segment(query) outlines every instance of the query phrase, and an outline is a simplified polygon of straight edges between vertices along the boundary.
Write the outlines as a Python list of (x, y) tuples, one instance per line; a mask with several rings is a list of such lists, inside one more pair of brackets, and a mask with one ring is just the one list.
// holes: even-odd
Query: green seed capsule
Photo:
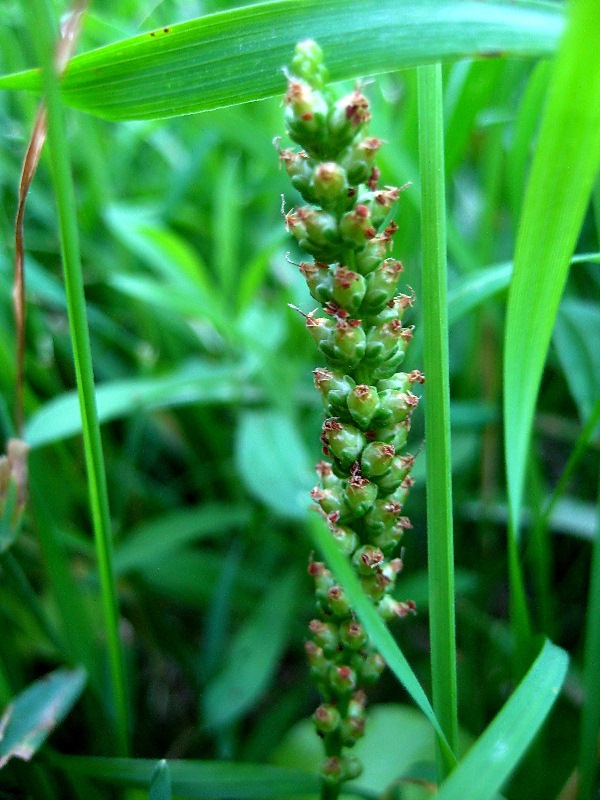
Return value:
[(394, 458), (390, 468), (386, 474), (375, 478), (380, 491), (383, 495), (387, 495), (396, 491), (404, 481), (408, 475), (414, 464), (414, 456), (408, 455)]
[(381, 392), (380, 398), (381, 410), (383, 414), (387, 413), (386, 425), (399, 423), (409, 416), (417, 406), (419, 402), (419, 398), (410, 392), (402, 392), (395, 390), (389, 389)]
[(313, 170), (312, 179), (310, 185), (312, 194), (320, 205), (326, 208), (337, 204), (341, 201), (347, 198), (349, 186), (345, 170), (334, 162), (330, 161), (321, 163)]
[(286, 104), (285, 118), (290, 138), (309, 151), (319, 146), (326, 134), (327, 117), (329, 109), (326, 101), (322, 94), (300, 79), (290, 78), (284, 100)]
[(375, 683), (383, 672), (386, 666), (385, 662), (381, 655), (375, 651), (367, 655), (362, 662), (359, 673), (359, 678), (363, 683), (368, 684)]
[(370, 545), (364, 545), (356, 550), (353, 556), (352, 561), (357, 568), (360, 574), (367, 576), (372, 574), (375, 569), (381, 565), (384, 560), (383, 552), (377, 547)]
[(326, 623), (317, 619), (313, 619), (309, 624), (309, 629), (312, 635), (314, 641), (317, 646), (322, 648), (325, 655), (331, 657), (336, 651), (338, 647), (340, 639), (337, 625), (330, 623)]
[(378, 440), (384, 443), (392, 445), (397, 453), (405, 447), (410, 429), (410, 418), (406, 418), (404, 421), (390, 426), (385, 426), (377, 428), (376, 433)]
[(347, 527), (341, 526), (336, 524), (331, 527), (331, 532), (333, 537), (336, 541), (342, 553), (347, 556), (351, 556), (359, 545), (359, 540), (357, 535), (354, 531)]
[(377, 498), (378, 490), (376, 485), (367, 479), (358, 475), (354, 475), (348, 480), (345, 492), (345, 503), (354, 518), (360, 517), (367, 513)]
[(347, 423), (340, 423), (337, 419), (327, 418), (323, 424), (321, 440), (327, 450), (339, 463), (342, 468), (349, 469), (359, 458), (365, 443), (364, 435), (355, 427)]
[(348, 747), (352, 747), (358, 740), (364, 736), (366, 721), (364, 718), (356, 717), (348, 717), (341, 723), (341, 735), (344, 746)]
[(363, 358), (366, 346), (366, 337), (359, 320), (347, 320), (341, 319), (334, 326), (329, 339), (323, 339), (319, 345), (320, 351), (329, 359), (333, 366), (345, 367), (347, 369), (353, 369)]
[[(394, 499), (390, 498), (377, 500), (369, 511), (365, 516), (364, 521), (366, 527), (369, 532), (370, 536), (374, 537), (386, 530), (392, 528), (395, 524), (400, 516), (402, 509), (402, 505)], [(355, 554), (355, 559), (359, 552), (358, 550)], [(363, 570), (364, 575), (369, 573)]]
[(339, 233), (343, 242), (353, 247), (358, 248), (364, 247), (367, 242), (375, 237), (376, 233), (376, 229), (373, 223), (367, 206), (358, 204), (353, 210), (346, 213), (341, 219), (339, 223)]
[(357, 90), (336, 102), (329, 116), (328, 126), (331, 143), (331, 148), (335, 147), (336, 153), (348, 146), (357, 135), (360, 130), (370, 119), (369, 104), (367, 99), (360, 91)]
[(373, 170), (375, 157), (382, 144), (382, 140), (372, 137), (368, 137), (353, 144), (344, 155), (341, 160), (341, 164), (345, 169), (347, 173), (349, 182), (356, 186), (361, 183), (366, 183), (371, 176)]
[(370, 273), (366, 278), (366, 291), (361, 306), (361, 311), (367, 314), (377, 314), (381, 312), (386, 305), (394, 296), (398, 277), (403, 268), (400, 261), (393, 259), (387, 259), (381, 264), (380, 268)]
[(364, 475), (370, 478), (379, 479), (389, 470), (393, 462), (395, 451), (394, 446), (380, 441), (369, 442), (363, 450), (361, 456), (361, 469)]
[(387, 241), (382, 237), (376, 237), (366, 242), (365, 246), (355, 255), (353, 267), (364, 276), (376, 270), (386, 255)]
[(353, 419), (361, 428), (365, 429), (369, 427), (371, 421), (378, 410), (379, 406), (379, 398), (377, 390), (374, 386), (368, 386), (364, 384), (359, 384), (351, 389), (346, 398), (348, 410)]
[(299, 265), (299, 269), (306, 281), (312, 297), (324, 304), (331, 300), (332, 288), (332, 276), (328, 266), (317, 261), (313, 263), (303, 262)]
[(339, 639), (342, 644), (352, 650), (359, 650), (367, 643), (368, 637), (364, 629), (358, 621), (354, 620), (347, 620), (339, 625)]
[(335, 584), (328, 590), (327, 603), (327, 607), (334, 616), (339, 619), (344, 619), (352, 615), (350, 605), (341, 586)]
[(331, 295), (331, 299), (340, 307), (344, 309), (351, 314), (355, 312), (360, 306), (365, 294), (366, 288), (365, 280), (363, 276), (343, 266), (339, 266), (333, 273)]
[(342, 418), (349, 418), (347, 403), (348, 395), (355, 385), (354, 381), (348, 376), (341, 373), (322, 369), (317, 369), (313, 371), (315, 385), (321, 395), (325, 409), (329, 416), (334, 416)]
[(322, 88), (325, 84), (327, 80), (327, 71), (323, 63), (323, 54), (321, 49), (314, 40), (307, 39), (297, 44), (291, 66), (291, 70), (293, 74), (303, 79), (312, 86), (316, 88)]
[(377, 365), (381, 364), (387, 359), (401, 350), (403, 354), (406, 348), (405, 330), (399, 320), (392, 320), (381, 325), (370, 329), (367, 334), (366, 339), (365, 361)]
[(313, 715), (313, 719), (316, 729), (323, 734), (330, 734), (340, 727), (341, 721), (341, 715), (335, 706), (331, 704), (321, 704), (315, 711)]
[(339, 696), (350, 695), (356, 688), (356, 675), (353, 669), (346, 665), (331, 665), (329, 676), (329, 682), (332, 692)]

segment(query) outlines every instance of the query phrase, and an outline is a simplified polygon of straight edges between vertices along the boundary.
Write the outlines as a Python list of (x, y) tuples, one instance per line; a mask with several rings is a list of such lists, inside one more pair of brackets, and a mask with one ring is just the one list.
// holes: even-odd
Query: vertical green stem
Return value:
[(594, 788), (597, 774), (598, 756), (598, 739), (600, 731), (600, 694), (597, 689), (600, 684), (600, 482), (599, 480), (598, 495), (598, 517), (593, 548), (590, 581), (584, 659), (584, 687), (585, 691), (581, 722), (579, 767), (580, 771), (580, 782), (578, 798), (582, 800), (591, 800), (595, 795)]
[(119, 615), (116, 588), (112, 566), (112, 544), (106, 476), (95, 396), (93, 371), (81, 263), (75, 198), (63, 112), (54, 66), (52, 37), (48, 33), (57, 30), (50, 0), (35, 0), (31, 3), (24, 3), (31, 33), (43, 70), (48, 112), (48, 146), (57, 202), (64, 276), (77, 385), (81, 415), (90, 504), (100, 579), (104, 622), (116, 719), (115, 728), (119, 754), (125, 755), (128, 750), (128, 718), (124, 663), (118, 629)]
[[(427, 501), (431, 656), (434, 711), (452, 749), (456, 752), (458, 733), (457, 710), (452, 504), (451, 485), (449, 379), (445, 196), (441, 66), (437, 64), (418, 68), (419, 138), (422, 197), (422, 232), (423, 266), (422, 292), (424, 313), (424, 363), (426, 378), (426, 399), (425, 410), (427, 474)], [(438, 752), (438, 773), (441, 780), (446, 771)]]

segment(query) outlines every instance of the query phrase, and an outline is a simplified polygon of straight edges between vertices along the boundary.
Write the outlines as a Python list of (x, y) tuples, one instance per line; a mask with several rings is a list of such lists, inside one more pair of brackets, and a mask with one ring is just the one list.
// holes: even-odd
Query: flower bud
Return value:
[(326, 132), (326, 119), (328, 112), (328, 107), (324, 97), (319, 91), (315, 90), (306, 82), (296, 78), (290, 77), (286, 94), (284, 98), (286, 105), (285, 118), (290, 138), (299, 144), (310, 152), (321, 143)]
[[(393, 527), (401, 513), (402, 505), (396, 501), (386, 497), (385, 499), (377, 500), (365, 516), (365, 524), (371, 536), (375, 536), (383, 531)], [(360, 551), (355, 552), (355, 558)], [(364, 570), (362, 574), (368, 574)]]
[(372, 172), (375, 157), (382, 144), (381, 140), (374, 137), (368, 137), (352, 144), (340, 162), (347, 172), (349, 182), (355, 186), (368, 180)]
[(356, 550), (352, 558), (352, 562), (357, 568), (361, 575), (370, 575), (375, 569), (381, 565), (384, 559), (382, 551), (377, 547), (370, 545), (364, 545)]
[(322, 562), (317, 562), (311, 561), (309, 565), (309, 574), (314, 578), (315, 584), (315, 593), (318, 601), (324, 602), (328, 600), (328, 594), (330, 589), (334, 584), (334, 580), (332, 574), (325, 566)]
[[(361, 576), (361, 586), (365, 594), (374, 602), (378, 602), (387, 592), (391, 583), (390, 578), (384, 574), (383, 567), (375, 570), (372, 574)], [(373, 540), (375, 543), (376, 537)]]
[(386, 473), (392, 464), (395, 453), (395, 449), (393, 445), (378, 441), (369, 442), (363, 450), (361, 456), (361, 470), (368, 478), (378, 478)]
[(380, 391), (387, 390), (395, 390), (401, 392), (406, 392), (410, 390), (411, 386), (415, 383), (424, 383), (425, 379), (421, 372), (417, 370), (415, 370), (410, 373), (400, 372), (395, 374), (389, 378), (380, 382), (378, 387)]
[(365, 333), (360, 324), (360, 320), (347, 320), (341, 319), (333, 326), (330, 338), (322, 340), (319, 344), (320, 351), (331, 361), (334, 366), (339, 366), (351, 369), (361, 361), (365, 353), (366, 341)]
[(341, 373), (331, 371), (323, 369), (317, 369), (313, 371), (315, 385), (321, 395), (326, 410), (330, 416), (344, 417), (348, 417), (347, 397), (354, 386), (354, 381), (348, 376)]
[(349, 516), (349, 509), (346, 503), (345, 495), (341, 484), (337, 487), (326, 489), (319, 487), (314, 487), (311, 491), (311, 496), (314, 502), (317, 503), (322, 510), (327, 515), (336, 514), (336, 519), (345, 518)]
[(358, 621), (354, 620), (346, 620), (339, 626), (339, 635), (341, 643), (352, 650), (359, 650), (366, 644), (368, 637), (364, 629)]
[(376, 270), (386, 255), (387, 241), (377, 236), (366, 242), (365, 246), (355, 255), (354, 268), (364, 276)]
[(333, 537), (336, 541), (342, 553), (347, 556), (351, 556), (360, 543), (357, 535), (354, 531), (347, 527), (337, 525), (331, 526), (331, 532)]
[(395, 457), (389, 470), (385, 475), (374, 478), (382, 495), (386, 495), (396, 491), (401, 485), (408, 475), (414, 464), (415, 458), (411, 455)]
[(403, 602), (395, 600), (389, 595), (381, 600), (377, 607), (378, 612), (384, 620), (389, 622), (397, 618), (403, 618), (411, 614), (416, 614), (416, 604), (411, 600)]
[(358, 673), (361, 683), (370, 684), (376, 682), (386, 667), (385, 661), (379, 653), (375, 652), (371, 652), (363, 659)]
[(390, 355), (394, 355), (400, 351), (404, 355), (408, 343), (412, 337), (412, 330), (403, 328), (400, 320), (392, 320), (381, 325), (370, 329), (367, 334), (366, 341), (365, 360), (375, 365), (383, 363)]
[(396, 452), (402, 451), (406, 443), (410, 429), (410, 416), (403, 421), (394, 425), (378, 427), (376, 431), (377, 439), (384, 443), (393, 445)]
[(313, 719), (316, 729), (322, 734), (330, 734), (340, 726), (341, 720), (341, 715), (335, 706), (331, 704), (321, 704), (315, 711), (313, 715)]
[(311, 187), (311, 191), (316, 200), (321, 206), (326, 207), (334, 206), (347, 198), (349, 188), (346, 173), (344, 169), (333, 161), (327, 161), (319, 164), (314, 170), (312, 174)]
[(360, 91), (356, 90), (336, 102), (329, 116), (328, 125), (330, 137), (337, 147), (337, 152), (350, 144), (360, 130), (371, 118), (368, 100)]
[(311, 188), (311, 182), (313, 174), (313, 168), (310, 163), (309, 157), (305, 151), (296, 152), (291, 148), (278, 151), (280, 160), (284, 165), (293, 186), (302, 196), (308, 202), (313, 202), (315, 198)]
[(321, 777), (326, 784), (335, 785), (342, 783), (346, 778), (347, 773), (346, 766), (346, 759), (335, 756), (331, 756), (324, 761), (321, 767)]
[(379, 399), (377, 389), (373, 386), (368, 386), (364, 384), (359, 384), (351, 389), (346, 398), (348, 409), (352, 418), (357, 425), (364, 429), (368, 428), (371, 420), (377, 411), (379, 406)]
[(376, 314), (380, 312), (389, 301), (393, 298), (399, 274), (403, 269), (402, 262), (389, 258), (382, 262), (380, 268), (370, 273), (366, 278), (366, 290), (360, 310), (367, 314)]
[(339, 642), (339, 636), (337, 626), (331, 623), (326, 623), (317, 619), (313, 619), (309, 624), (309, 629), (313, 637), (313, 640), (318, 647), (322, 648), (324, 654), (329, 657), (334, 654), (337, 649)]
[(343, 468), (349, 469), (359, 457), (365, 442), (363, 434), (355, 427), (346, 423), (341, 423), (333, 418), (327, 418), (323, 424), (321, 440), (327, 450), (326, 454), (334, 456)]
[(359, 204), (352, 210), (343, 215), (339, 223), (339, 233), (343, 241), (350, 246), (357, 248), (362, 248), (367, 242), (375, 237), (376, 233), (376, 229), (373, 223), (367, 206)]
[(408, 417), (417, 406), (420, 398), (410, 392), (401, 392), (396, 390), (388, 389), (381, 391), (380, 398), (382, 416), (387, 416), (386, 423), (388, 425), (399, 423)]
[(309, 663), (311, 678), (317, 682), (325, 682), (327, 680), (331, 666), (331, 663), (325, 656), (322, 648), (315, 644), (312, 640), (305, 641), (305, 650)]
[(297, 44), (291, 66), (291, 70), (293, 74), (303, 79), (312, 86), (316, 88), (322, 88), (325, 84), (327, 80), (327, 71), (323, 63), (323, 54), (321, 49), (314, 40), (307, 39)]
[(301, 262), (298, 268), (305, 279), (312, 297), (324, 304), (330, 301), (331, 297), (332, 277), (327, 265), (317, 261), (313, 263), (305, 262)]
[(363, 313), (364, 320), (366, 327), (380, 326), (385, 323), (397, 320), (402, 320), (407, 308), (411, 307), (413, 303), (413, 297), (405, 294), (395, 296), (386, 302), (381, 310), (377, 312), (365, 313), (363, 307), (360, 312)]
[(359, 474), (355, 474), (348, 480), (345, 491), (345, 499), (347, 507), (355, 518), (362, 516), (370, 509), (377, 497), (378, 491), (376, 485)]
[(341, 586), (334, 584), (329, 590), (327, 594), (327, 606), (333, 615), (339, 619), (343, 619), (351, 615), (350, 605)]
[(364, 717), (346, 717), (343, 721), (341, 727), (341, 735), (343, 743), (346, 747), (352, 747), (358, 740), (364, 736), (366, 721)]
[(331, 293), (331, 297), (336, 304), (347, 311), (351, 314), (355, 312), (360, 306), (366, 291), (366, 286), (364, 277), (358, 273), (354, 272), (343, 266), (341, 266), (334, 270)]
[(333, 693), (339, 696), (351, 694), (356, 688), (356, 675), (353, 669), (346, 665), (339, 666), (337, 665), (332, 665), (329, 674), (329, 684)]

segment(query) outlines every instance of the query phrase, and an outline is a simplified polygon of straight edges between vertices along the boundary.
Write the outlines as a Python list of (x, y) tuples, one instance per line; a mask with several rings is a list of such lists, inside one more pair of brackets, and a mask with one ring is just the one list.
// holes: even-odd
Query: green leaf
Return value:
[(6, 709), (0, 721), (0, 769), (13, 757), (29, 761), (42, 745), (51, 732), (58, 726), (69, 712), (81, 694), (86, 682), (86, 674), (82, 667), (72, 670), (57, 670), (36, 681), (18, 695), (14, 699)]
[(215, 503), (207, 503), (196, 508), (176, 510), (157, 518), (142, 523), (127, 535), (115, 548), (113, 565), (116, 574), (120, 575), (135, 569), (146, 569), (172, 551), (178, 549), (192, 541), (197, 541), (210, 536), (223, 534), (232, 528), (239, 528), (248, 524), (250, 515), (247, 508), (239, 506), (227, 506)]
[(172, 796), (171, 790), (172, 786), (170, 769), (167, 761), (164, 759), (157, 764), (150, 783), (148, 800), (171, 800)]
[(353, 609), (365, 627), (374, 646), (385, 660), (388, 666), (433, 726), (437, 734), (445, 764), (451, 769), (456, 763), (456, 759), (450, 748), (430, 703), (419, 681), (393, 637), (370, 600), (365, 596), (348, 560), (341, 552), (322, 519), (315, 514), (310, 514), (309, 519), (309, 531), (316, 546), (323, 556), (325, 561), (347, 594)]
[[(172, 784), (172, 792), (178, 797), (194, 799), (199, 798), (230, 798), (234, 800), (252, 800), (256, 798), (276, 798), (286, 795), (294, 795), (319, 791), (320, 781), (317, 775), (268, 765), (205, 761), (168, 761)], [(135, 787), (149, 787), (157, 762), (152, 759), (134, 759), (61, 756), (56, 758), (57, 763), (66, 771), (114, 784)]]
[(309, 456), (297, 428), (289, 416), (277, 411), (248, 411), (242, 415), (239, 424), (236, 447), (236, 457), (239, 471), (249, 492), (281, 516), (293, 519), (304, 519), (310, 500), (309, 492), (312, 484)]
[(438, 800), (493, 800), (518, 763), (542, 725), (559, 694), (567, 672), (568, 654), (547, 640), (533, 665), (514, 693), (482, 735), (448, 778), (443, 783), (437, 796)]
[(271, 586), (252, 617), (238, 632), (234, 639), (223, 670), (208, 684), (203, 699), (204, 722), (210, 727), (220, 727), (239, 719), (262, 695), (270, 683), (288, 638), (291, 619), (296, 612), (296, 598), (299, 586), (298, 574), (295, 569), (280, 578), (271, 578)]
[(557, 316), (553, 339), (557, 354), (560, 361), (566, 381), (572, 396), (576, 403), (582, 424), (588, 419), (600, 394), (600, 310), (597, 305), (587, 301), (569, 297), (561, 303)]
[[(95, 393), (100, 422), (106, 422), (143, 410), (167, 408), (194, 403), (214, 404), (226, 402), (252, 395), (252, 391), (248, 388), (245, 367), (235, 364), (213, 363), (196, 360), (186, 364), (169, 375), (150, 378), (120, 380), (99, 385)], [(28, 423), (25, 438), (32, 449), (58, 441), (81, 432), (81, 419), (76, 393), (69, 392), (52, 400), (35, 413)]]
[(571, 3), (567, 29), (556, 60), (523, 206), (516, 246), (513, 276), (509, 292), (506, 328), (504, 367), (504, 399), (505, 453), (511, 518), (514, 534), (518, 536), (518, 519), (522, 501), (527, 458), (535, 405), (552, 330), (569, 265), (600, 161), (600, 50), (596, 45), (600, 37), (600, 16), (596, 0), (576, 0)]
[(508, 262), (481, 269), (462, 278), (454, 283), (448, 292), (448, 317), (449, 325), (452, 325), (459, 320), (466, 314), (497, 293), (508, 287), (512, 272), (512, 263)]
[[(333, 80), (384, 73), (428, 62), (483, 55), (547, 56), (555, 50), (563, 25), (560, 6), (531, 2), (499, 2), (482, 4), (471, 0), (362, 0), (359, 17), (348, 12), (347, 0), (303, 0), (277, 0), (211, 15), (146, 33), (79, 56), (71, 60), (61, 85), (65, 103), (112, 120), (157, 118), (197, 112), (259, 99), (282, 92), (282, 67), (288, 62), (296, 41), (309, 36), (318, 40), (323, 48)], [(40, 89), (40, 74), (32, 71), (0, 78), (0, 88)]]

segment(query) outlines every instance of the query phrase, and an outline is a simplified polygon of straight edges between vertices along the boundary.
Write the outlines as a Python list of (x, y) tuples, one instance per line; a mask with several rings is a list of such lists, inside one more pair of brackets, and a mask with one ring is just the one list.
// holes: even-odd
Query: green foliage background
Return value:
[[(379, 74), (368, 90), (374, 116), (370, 132), (387, 141), (379, 160), (385, 183), (414, 185), (402, 194), (394, 251), (417, 298), (409, 368), (423, 365), (419, 149), (417, 65), (443, 59), (445, 170), (449, 278), (448, 297), (457, 637), (458, 714), (465, 742), (479, 738), (539, 652), (543, 634), (571, 655), (570, 671), (548, 721), (510, 782), (505, 783), (552, 702), (526, 721), (534, 697), (556, 696), (564, 674), (563, 652), (547, 643), (501, 729), (489, 730), (448, 782), (444, 797), (510, 797), (556, 797), (578, 763), (584, 771), (580, 798), (594, 797), (598, 651), (600, 607), (597, 506), (600, 388), (600, 201), (597, 132), (600, 86), (598, 55), (587, 51), (593, 2), (574, 2), (568, 54), (550, 62), (565, 22), (560, 4), (400, 3), (404, 16), (389, 3), (277, 3), (213, 18), (205, 38), (192, 48), (195, 26), (173, 27), (234, 5), (188, 0), (94, 2), (87, 16), (78, 53), (140, 35), (130, 51), (116, 49), (88, 58), (86, 81), (68, 75), (63, 96), (106, 472), (128, 699), (126, 720), (116, 706), (90, 511), (52, 178), (57, 159), (47, 149), (28, 200), (26, 223), (28, 313), (25, 399), (30, 461), (30, 502), (19, 536), (0, 530), (0, 707), (53, 668), (84, 666), (89, 680), (80, 701), (32, 763), (10, 760), (0, 773), (0, 797), (75, 798), (259, 797), (315, 791), (319, 741), (303, 722), (316, 705), (303, 657), (303, 636), (313, 603), (305, 562), (315, 544), (307, 525), (308, 492), (317, 458), (321, 413), (310, 375), (318, 360), (292, 304), (308, 311), (315, 305), (285, 253), (292, 248), (280, 215), (281, 195), (295, 201), (271, 143), (282, 131), (283, 66), (299, 36), (318, 36), (336, 80)], [(39, 79), (27, 73), (0, 81), (0, 302), (0, 435), (6, 441), (14, 432), (15, 337), (11, 306), (14, 219), (21, 162), (37, 109)], [(368, 769), (358, 785), (363, 796), (375, 796), (403, 774), (434, 779), (433, 730), (390, 671), (373, 696), (373, 724), (361, 756)], [(420, 454), (408, 511), (413, 523), (398, 592), (418, 602), (419, 614), (393, 631), (407, 662), (431, 697), (425, 497), (425, 452)], [(2, 75), (25, 71), (39, 64), (27, 3), (6, 0), (0, 24)], [(478, 787), (473, 782), (499, 741), (508, 743), (506, 771)], [(135, 78), (134, 59), (154, 58), (178, 34), (172, 53), (184, 62), (162, 62)], [(533, 416), (539, 370), (546, 358), (528, 458), (529, 407)], [(117, 732), (129, 725), (129, 760), (98, 760), (125, 754)], [(413, 451), (423, 442), (422, 414), (414, 415)], [(391, 649), (385, 653), (396, 677), (405, 669)], [(416, 785), (400, 784), (398, 797), (417, 797)], [(569, 259), (577, 251), (554, 319)], [(57, 20), (69, 7), (57, 1), (52, 10)], [(274, 763), (302, 774), (258, 768)], [(246, 30), (245, 48), (234, 36)]]

